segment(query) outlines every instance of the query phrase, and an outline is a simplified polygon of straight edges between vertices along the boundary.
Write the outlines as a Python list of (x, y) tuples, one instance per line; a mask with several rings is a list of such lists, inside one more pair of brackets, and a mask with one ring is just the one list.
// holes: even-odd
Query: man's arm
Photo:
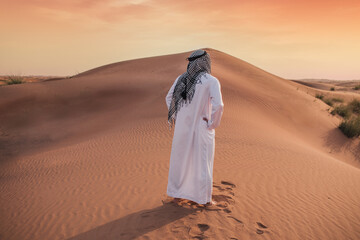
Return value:
[(220, 122), (222, 117), (224, 105), (223, 103), (221, 91), (221, 87), (220, 82), (216, 79), (212, 82), (210, 86), (210, 95), (212, 107), (211, 118), (212, 119), (208, 121), (208, 129), (214, 129), (220, 125)]
[(176, 84), (179, 77), (177, 78), (176, 79), (168, 92), (165, 98), (168, 110), (169, 110), (172, 99), (174, 89)]

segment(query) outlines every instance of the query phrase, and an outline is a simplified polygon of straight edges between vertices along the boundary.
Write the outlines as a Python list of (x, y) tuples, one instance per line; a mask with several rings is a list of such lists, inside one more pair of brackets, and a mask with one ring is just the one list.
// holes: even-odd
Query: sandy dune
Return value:
[[(310, 79), (308, 80), (293, 80), (293, 81), (302, 85), (297, 84), (297, 88), (310, 94), (316, 96), (317, 94), (322, 95), (327, 98), (339, 98), (343, 99), (345, 104), (346, 103), (350, 102), (354, 99), (360, 99), (360, 90), (354, 90), (355, 86), (360, 86), (360, 80), (346, 80), (342, 81), (330, 80), (315, 80)], [(331, 89), (332, 88), (335, 90), (331, 91)]]
[(239, 59), (209, 48), (213, 63), (213, 74), (221, 81), (224, 104), (224, 113), (221, 126), (216, 131), (216, 144), (214, 170), (214, 198), (219, 204), (208, 209), (183, 201), (180, 206), (170, 203), (166, 195), (166, 189), (172, 134), (168, 129), (165, 96), (176, 77), (186, 69), (186, 58), (190, 52), (135, 60), (111, 64), (88, 71), (70, 79), (0, 87), (0, 239), (206, 239), (360, 239), (360, 140), (346, 138), (337, 128), (340, 119), (328, 113), (328, 106), (309, 93), (306, 86), (275, 76)]
[[(18, 76), (14, 75), (16, 76), (10, 76), (11, 79), (12, 78), (16, 78), (20, 79), (25, 83), (31, 83), (47, 81), (59, 80), (64, 78), (65, 77), (53, 76)], [(6, 85), (6, 82), (10, 80), (9, 77), (9, 76), (0, 76), (0, 86), (2, 85)]]

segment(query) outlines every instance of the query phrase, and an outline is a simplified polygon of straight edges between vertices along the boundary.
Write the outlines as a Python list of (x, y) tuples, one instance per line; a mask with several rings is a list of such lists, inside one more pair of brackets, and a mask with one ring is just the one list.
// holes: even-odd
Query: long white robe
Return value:
[[(190, 104), (184, 104), (177, 113), (171, 151), (167, 190), (167, 195), (171, 197), (182, 198), (194, 201), (200, 204), (204, 204), (212, 200), (212, 191), (213, 169), (215, 146), (215, 128), (219, 126), (223, 112), (224, 105), (222, 100), (221, 87), (218, 79), (209, 74), (205, 74), (200, 79), (202, 83), (195, 84), (195, 93)], [(173, 84), (166, 97), (166, 102), (168, 109), (170, 105), (174, 88), (179, 78), (179, 76)], [(202, 117), (209, 119), (208, 124)]]

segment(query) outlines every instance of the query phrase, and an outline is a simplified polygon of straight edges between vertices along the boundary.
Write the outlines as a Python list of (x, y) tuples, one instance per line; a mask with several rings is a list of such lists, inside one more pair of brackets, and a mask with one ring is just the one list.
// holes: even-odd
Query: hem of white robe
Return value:
[(209, 201), (206, 200), (202, 201), (201, 200), (199, 201), (196, 199), (192, 197), (185, 195), (181, 194), (177, 195), (179, 194), (175, 194), (167, 192), (167, 195), (174, 198), (181, 198), (193, 201), (199, 204), (205, 204), (209, 202), (211, 202), (211, 197)]

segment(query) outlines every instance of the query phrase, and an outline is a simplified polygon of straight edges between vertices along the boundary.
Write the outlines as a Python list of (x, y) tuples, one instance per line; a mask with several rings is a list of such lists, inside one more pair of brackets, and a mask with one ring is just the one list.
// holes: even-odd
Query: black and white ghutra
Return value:
[(196, 84), (201, 83), (200, 77), (207, 73), (211, 74), (211, 62), (209, 54), (204, 50), (197, 50), (194, 52), (187, 59), (189, 62), (187, 67), (187, 71), (180, 76), (175, 86), (173, 91), (172, 100), (170, 104), (168, 115), (168, 121), (170, 129), (175, 122), (177, 114), (180, 108), (185, 104), (191, 103), (193, 97), (195, 92), (195, 88)]

